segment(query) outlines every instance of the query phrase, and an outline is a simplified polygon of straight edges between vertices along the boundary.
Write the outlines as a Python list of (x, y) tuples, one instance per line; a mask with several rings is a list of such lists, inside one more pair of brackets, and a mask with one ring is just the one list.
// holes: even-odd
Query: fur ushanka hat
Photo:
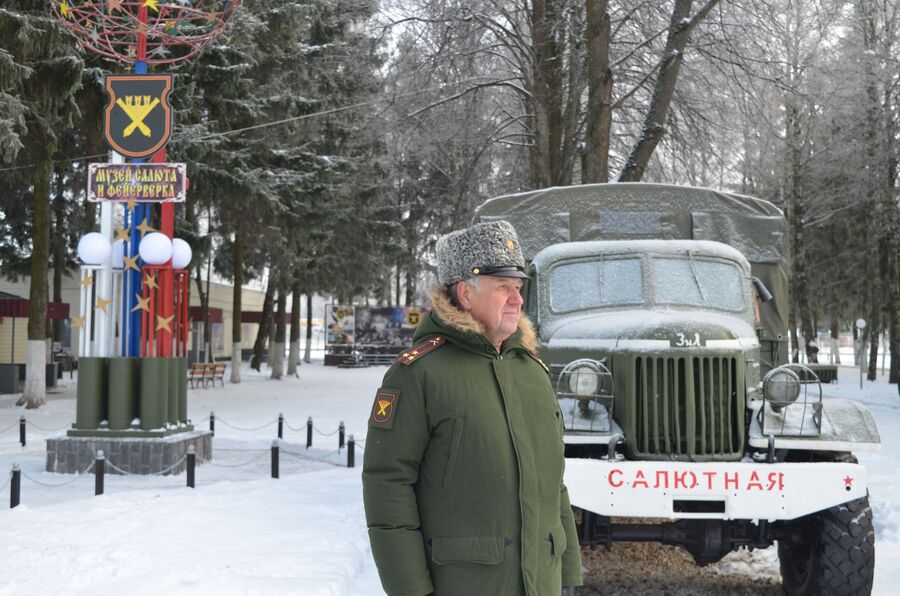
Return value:
[(450, 285), (471, 276), (484, 275), (506, 277), (528, 278), (525, 272), (525, 262), (514, 227), (507, 221), (495, 221), (476, 224), (468, 228), (449, 233), (441, 237), (436, 244), (436, 250), (438, 265), (438, 281), (444, 285)]

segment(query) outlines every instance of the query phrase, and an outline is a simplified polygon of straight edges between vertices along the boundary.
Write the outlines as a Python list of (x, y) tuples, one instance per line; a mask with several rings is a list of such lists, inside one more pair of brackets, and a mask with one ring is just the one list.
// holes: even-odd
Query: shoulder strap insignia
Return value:
[(404, 365), (409, 365), (425, 355), (431, 352), (446, 343), (446, 339), (442, 336), (435, 336), (418, 345), (411, 348), (399, 355), (395, 362)]

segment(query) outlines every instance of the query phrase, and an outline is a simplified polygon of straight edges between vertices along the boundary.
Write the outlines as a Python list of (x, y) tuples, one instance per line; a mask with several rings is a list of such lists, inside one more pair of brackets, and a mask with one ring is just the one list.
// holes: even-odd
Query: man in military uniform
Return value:
[(547, 596), (572, 593), (581, 582), (580, 550), (568, 494), (562, 481), (564, 464), (561, 416), (545, 365), (538, 359), (536, 334), (521, 310), (525, 265), (514, 228), (508, 222), (488, 222), (443, 236), (437, 245), (439, 287), (432, 293), (432, 310), (417, 328), (414, 346), (399, 356), (377, 391), (370, 418), (363, 470), (364, 501), (371, 546), (383, 587), (389, 596)]

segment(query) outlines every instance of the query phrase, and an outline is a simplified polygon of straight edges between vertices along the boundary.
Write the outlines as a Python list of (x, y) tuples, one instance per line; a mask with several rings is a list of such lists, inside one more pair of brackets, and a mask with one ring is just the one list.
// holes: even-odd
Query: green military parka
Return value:
[(562, 586), (581, 585), (581, 558), (574, 520), (563, 478), (564, 460), (561, 415), (546, 370), (536, 357), (536, 336), (529, 322), (523, 315), (517, 332), (504, 343), (499, 354), (483, 333), (484, 329), (474, 318), (451, 305), (441, 290), (433, 293), (433, 309), (416, 331), (416, 345), (426, 344), (421, 353), (403, 358), (387, 372), (373, 407), (365, 449), (363, 476), (364, 503), (372, 550), (385, 591), (391, 596), (422, 596), (434, 592), (435, 596), (558, 596)]

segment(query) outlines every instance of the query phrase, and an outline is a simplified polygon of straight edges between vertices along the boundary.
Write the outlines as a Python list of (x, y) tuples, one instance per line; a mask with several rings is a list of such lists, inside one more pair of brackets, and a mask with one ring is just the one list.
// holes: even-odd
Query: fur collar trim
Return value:
[[(432, 292), (431, 297), (432, 307), (435, 313), (445, 325), (462, 332), (469, 332), (485, 336), (485, 327), (470, 314), (459, 309), (451, 304), (443, 287), (437, 287)], [(518, 322), (518, 329), (520, 333), (522, 346), (534, 355), (538, 355), (539, 342), (534, 327), (526, 315), (521, 313)]]

